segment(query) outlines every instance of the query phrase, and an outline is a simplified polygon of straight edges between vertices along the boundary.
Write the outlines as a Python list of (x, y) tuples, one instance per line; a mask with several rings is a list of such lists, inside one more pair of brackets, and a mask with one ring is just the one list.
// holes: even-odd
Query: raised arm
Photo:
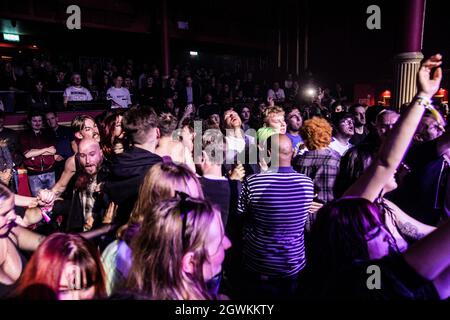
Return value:
[(382, 190), (386, 182), (394, 174), (404, 155), (408, 147), (425, 110), (426, 103), (431, 101), (432, 97), (439, 88), (440, 82), (442, 78), (442, 71), (440, 67), (442, 58), (440, 54), (436, 54), (424, 62), (421, 66), (417, 75), (418, 94), (414, 97), (413, 101), (399, 120), (381, 146), (379, 152), (378, 156), (369, 166), (363, 175), (345, 192), (344, 196), (353, 196), (366, 198), (370, 201), (374, 201), (378, 196)]
[(75, 156), (71, 156), (66, 160), (64, 170), (60, 178), (57, 183), (56, 183), (52, 189), (53, 193), (58, 197), (66, 190), (67, 186), (72, 178), (76, 172), (75, 160)]

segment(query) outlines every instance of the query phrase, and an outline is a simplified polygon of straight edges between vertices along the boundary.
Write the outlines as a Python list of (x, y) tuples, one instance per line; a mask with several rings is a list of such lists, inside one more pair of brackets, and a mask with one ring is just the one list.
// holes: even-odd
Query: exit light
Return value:
[(190, 56), (198, 56), (198, 52), (196, 51), (191, 51), (189, 52)]
[(3, 36), (4, 40), (18, 42), (20, 41), (20, 37), (19, 35), (13, 34), (3, 33)]

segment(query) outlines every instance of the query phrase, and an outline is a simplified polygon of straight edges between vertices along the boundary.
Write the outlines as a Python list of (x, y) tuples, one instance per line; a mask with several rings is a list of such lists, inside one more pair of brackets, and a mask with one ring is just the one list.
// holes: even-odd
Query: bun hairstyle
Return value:
[(159, 116), (158, 121), (158, 127), (160, 131), (160, 133), (162, 137), (167, 136), (171, 136), (173, 132), (177, 129), (178, 120), (175, 116), (170, 113), (163, 113)]

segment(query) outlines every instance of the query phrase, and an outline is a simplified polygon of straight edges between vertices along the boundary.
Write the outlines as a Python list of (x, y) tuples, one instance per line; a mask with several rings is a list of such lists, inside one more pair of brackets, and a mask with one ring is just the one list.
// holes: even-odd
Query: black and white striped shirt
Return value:
[(276, 170), (249, 176), (244, 181), (238, 205), (238, 212), (247, 215), (244, 233), (245, 238), (244, 251), (244, 264), (247, 269), (267, 276), (284, 277), (297, 274), (305, 265), (304, 229), (308, 214), (314, 195), (313, 181), (305, 175), (296, 172), (290, 167), (281, 167)]

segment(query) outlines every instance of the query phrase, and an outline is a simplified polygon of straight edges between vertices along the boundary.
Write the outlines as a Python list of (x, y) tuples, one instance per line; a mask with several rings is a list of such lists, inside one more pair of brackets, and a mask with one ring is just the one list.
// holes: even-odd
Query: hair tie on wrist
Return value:
[(417, 96), (416, 95), (415, 100), (419, 105), (420, 105), (429, 110), (432, 115), (442, 128), (446, 126), (446, 122), (442, 115), (440, 113), (432, 104), (432, 103), (431, 99), (425, 97)]
[(418, 104), (423, 106), (426, 107), (430, 106), (432, 101), (431, 100), (431, 99), (424, 97), (420, 96), (416, 96), (415, 99), (415, 100)]

